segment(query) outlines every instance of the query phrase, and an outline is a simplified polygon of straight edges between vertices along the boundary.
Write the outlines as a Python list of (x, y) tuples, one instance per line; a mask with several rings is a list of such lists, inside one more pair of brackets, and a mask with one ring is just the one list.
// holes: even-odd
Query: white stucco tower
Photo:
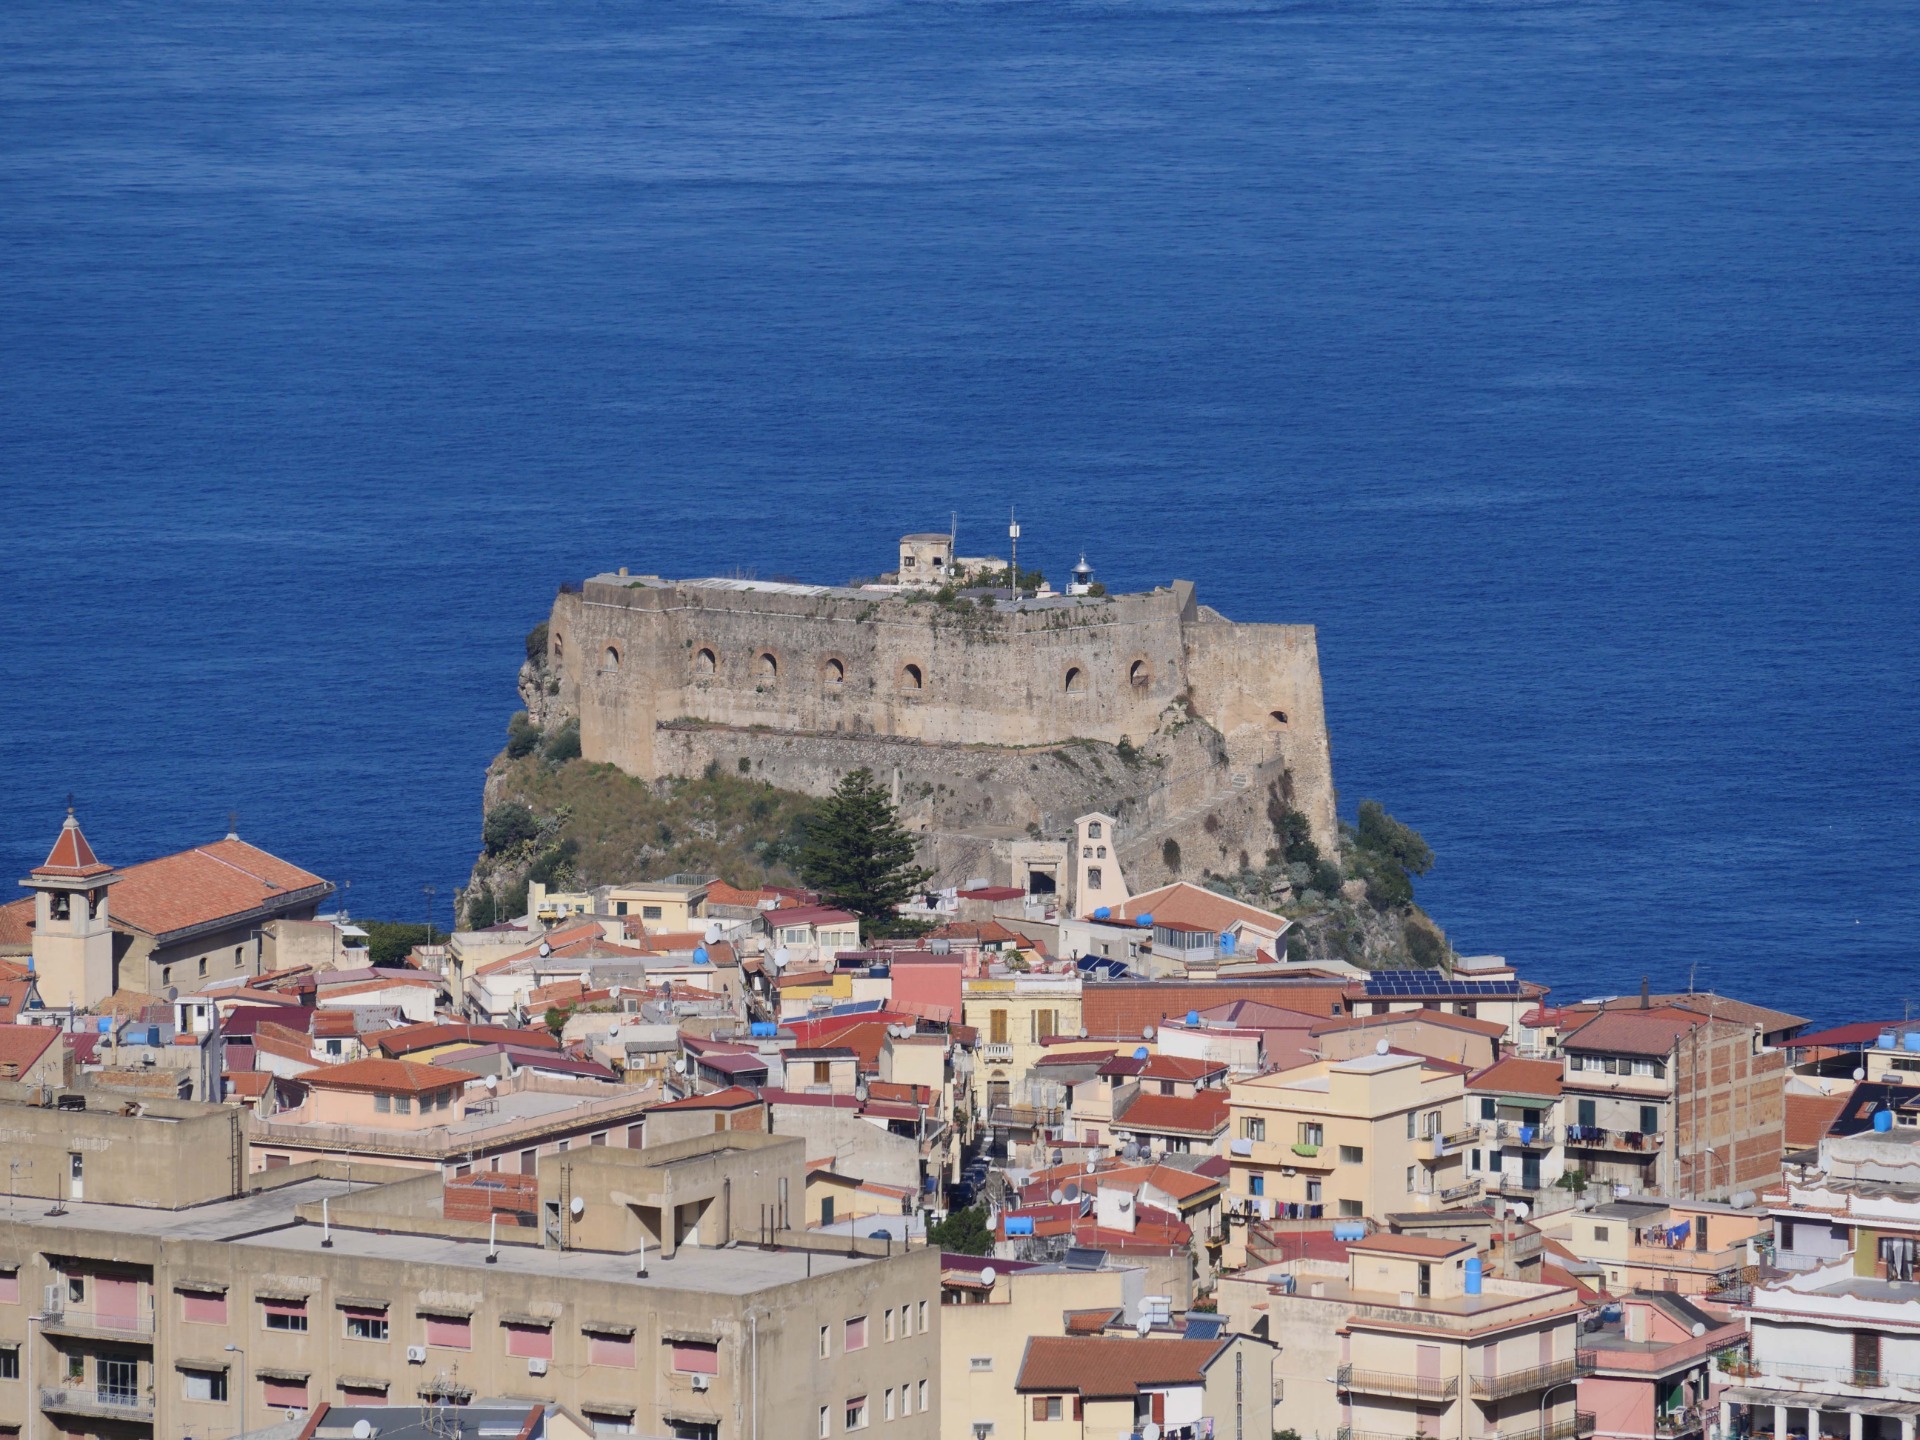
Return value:
[(1071, 857), (1073, 882), (1072, 913), (1086, 918), (1100, 907), (1119, 907), (1130, 897), (1120, 869), (1113, 816), (1095, 812), (1078, 817), (1075, 822), (1075, 837)]

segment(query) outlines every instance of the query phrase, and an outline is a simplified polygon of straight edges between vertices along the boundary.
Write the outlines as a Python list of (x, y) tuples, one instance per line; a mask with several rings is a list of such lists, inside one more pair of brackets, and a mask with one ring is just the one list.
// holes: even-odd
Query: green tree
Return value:
[(829, 903), (854, 912), (872, 928), (884, 930), (897, 923), (896, 907), (923, 888), (933, 872), (915, 864), (916, 840), (900, 826), (894, 806), (867, 768), (850, 771), (811, 819), (797, 861), (804, 883), (819, 890)]
[(386, 921), (358, 919), (354, 923), (367, 931), (370, 964), (383, 967), (404, 965), (413, 946), (429, 942), (427, 925)]
[(580, 758), (582, 753), (578, 718), (569, 718), (546, 737), (543, 748), (544, 756), (552, 763), (559, 764)]
[(544, 664), (549, 644), (549, 625), (547, 621), (542, 621), (527, 633), (525, 645), (527, 659), (537, 665)]
[(934, 1222), (927, 1227), (927, 1238), (929, 1246), (951, 1253), (981, 1256), (991, 1253), (993, 1235), (988, 1223), (986, 1207), (974, 1206), (952, 1212), (945, 1220)]
[(1426, 874), (1435, 862), (1432, 850), (1417, 832), (1391, 817), (1377, 801), (1365, 800), (1360, 804), (1349, 868), (1366, 882), (1368, 900), (1379, 911), (1411, 905), (1413, 898), (1413, 877)]
[(527, 806), (510, 802), (496, 807), (486, 815), (483, 827), (483, 843), (488, 855), (499, 855), (538, 837), (540, 828), (538, 820)]

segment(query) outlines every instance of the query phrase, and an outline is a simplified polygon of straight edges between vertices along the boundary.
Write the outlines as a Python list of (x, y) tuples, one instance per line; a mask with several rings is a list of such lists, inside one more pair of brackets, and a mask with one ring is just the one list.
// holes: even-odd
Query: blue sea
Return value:
[(100, 853), (122, 862), (238, 832), (350, 887), (354, 913), (445, 922), (478, 845), (482, 769), (502, 742), (523, 640), (561, 582), (606, 568), (841, 581), (885, 568), (898, 533), (958, 523), (963, 551), (997, 550), (1017, 505), (1024, 559), (1058, 578), (1083, 553), (1112, 587), (1185, 579), (1233, 618), (1317, 623), (1343, 809), (1374, 796), (1428, 837), (1440, 859), (1419, 894), (1464, 952), (1503, 952), (1562, 998), (1695, 982), (1822, 1019), (1899, 1016), (1920, 993), (1920, 522), (1920, 9), (1890, 0), (1603, 3), (1599, 0), (576, 0), (13, 1), (0, 7), (0, 682), (0, 873), (21, 875), (45, 854), (70, 792)]

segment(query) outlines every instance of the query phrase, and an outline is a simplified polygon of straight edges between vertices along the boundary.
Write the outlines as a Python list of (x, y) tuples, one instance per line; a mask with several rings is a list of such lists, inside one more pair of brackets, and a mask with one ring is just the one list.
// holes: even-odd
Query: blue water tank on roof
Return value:
[(755, 1038), (773, 1038), (777, 1036), (778, 1028), (776, 1024), (771, 1022), (753, 1022), (750, 1026), (750, 1035)]
[(1154, 916), (1150, 913), (1146, 913), (1138, 916), (1136, 920), (1137, 924), (1143, 927), (1150, 927), (1153, 923)]
[(151, 1046), (158, 1046), (161, 1042), (161, 1027), (157, 1024), (147, 1026), (146, 1043)]
[(1096, 907), (1093, 913), (1094, 918), (1100, 920), (1105, 920), (1111, 918), (1111, 908), (1106, 906)]
[(1920, 1032), (1907, 1031), (1903, 1036), (1903, 1049), (1912, 1052), (1920, 1052)]
[(1189, 1010), (1185, 1018), (1185, 1023), (1190, 1026), (1198, 1026), (1200, 1022), (1200, 1016), (1198, 1010)]
[(1894, 1118), (1892, 1111), (1883, 1107), (1875, 1112), (1872, 1119), (1873, 1129), (1877, 1132), (1888, 1132), (1893, 1128)]
[(1005, 1222), (1005, 1234), (1010, 1237), (1015, 1236), (1031, 1236), (1034, 1231), (1034, 1221), (1032, 1217), (1009, 1216)]
[(1219, 951), (1225, 955), (1233, 955), (1236, 950), (1236, 937), (1229, 933), (1222, 933), (1219, 937)]
[(1473, 1297), (1482, 1293), (1482, 1262), (1478, 1255), (1467, 1259), (1465, 1263), (1465, 1277), (1464, 1282), (1465, 1294)]
[(1144, 1061), (1149, 1058), (1150, 1052), (1146, 1046), (1138, 1046), (1133, 1053), (1133, 1058), (1140, 1061)]
[(1335, 1240), (1349, 1243), (1362, 1240), (1366, 1237), (1366, 1227), (1364, 1223), (1354, 1222), (1341, 1222), (1334, 1225), (1332, 1233)]
[(106, 1035), (111, 1033), (113, 1023), (111, 1017), (101, 1017), (96, 1020), (97, 1034)]
[(1897, 1039), (1895, 1032), (1889, 1030), (1880, 1033), (1876, 1041), (1876, 1048), (1887, 1050), (1896, 1049)]
[(705, 947), (701, 946), (694, 949), (692, 957), (693, 963), (700, 964), (705, 964), (709, 963), (709, 954)]

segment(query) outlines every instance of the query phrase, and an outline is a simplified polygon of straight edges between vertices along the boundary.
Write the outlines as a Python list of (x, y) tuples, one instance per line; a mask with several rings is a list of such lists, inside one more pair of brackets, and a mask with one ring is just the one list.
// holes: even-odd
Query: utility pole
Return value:
[(1013, 507), (1010, 507), (1009, 535), (1011, 544), (1010, 577), (1013, 598), (1017, 601), (1020, 595), (1020, 582), (1017, 559), (1017, 545), (1020, 534), (1020, 528)]
[(437, 890), (434, 885), (429, 884), (422, 887), (426, 899), (427, 921), (427, 945), (431, 947), (434, 940), (432, 909)]

